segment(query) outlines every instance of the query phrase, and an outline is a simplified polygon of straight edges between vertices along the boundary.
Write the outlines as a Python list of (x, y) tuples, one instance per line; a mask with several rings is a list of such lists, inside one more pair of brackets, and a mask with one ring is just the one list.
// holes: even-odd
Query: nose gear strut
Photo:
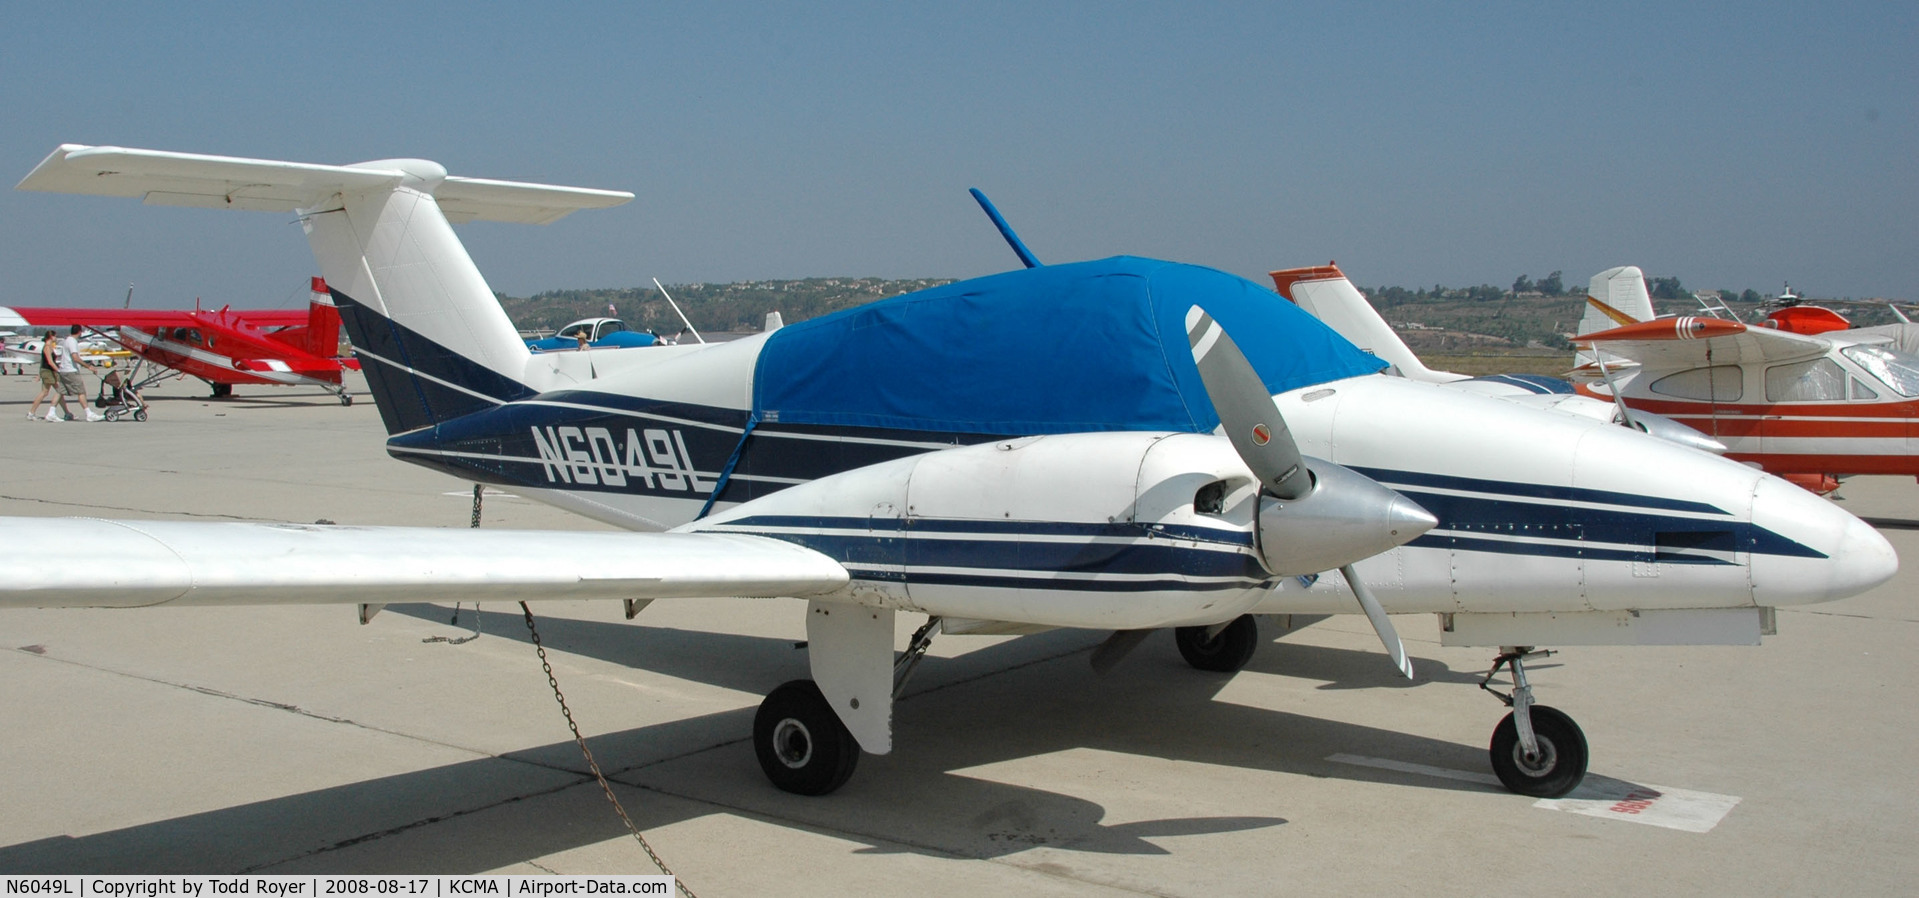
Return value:
[[(1535, 704), (1524, 663), (1549, 657), (1552, 652), (1527, 646), (1503, 646), (1492, 667), (1480, 682), (1480, 688), (1494, 695), (1513, 710), (1494, 730), (1490, 748), (1491, 763), (1502, 784), (1516, 793), (1538, 797), (1561, 797), (1576, 788), (1586, 773), (1588, 761), (1587, 745), (1582, 731), (1570, 717), (1553, 708)], [(1512, 693), (1502, 693), (1489, 685), (1502, 668), (1509, 668), (1513, 682)]]

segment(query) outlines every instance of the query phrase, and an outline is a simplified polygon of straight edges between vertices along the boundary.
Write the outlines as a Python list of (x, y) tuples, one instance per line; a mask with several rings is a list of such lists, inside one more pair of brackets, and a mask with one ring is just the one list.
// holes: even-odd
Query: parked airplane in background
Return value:
[[(298, 214), (365, 369), (395, 456), (644, 532), (588, 533), (0, 518), (0, 540), (41, 565), (0, 583), (0, 605), (33, 607), (306, 602), (358, 603), (363, 621), (381, 602), (572, 598), (626, 599), (629, 617), (654, 598), (804, 597), (811, 677), (773, 688), (756, 714), (752, 739), (763, 771), (782, 790), (828, 793), (847, 781), (861, 752), (890, 752), (892, 699), (935, 635), (1073, 627), (1113, 632), (1091, 657), (1104, 670), (1156, 629), (1170, 628), (1189, 663), (1214, 672), (1239, 669), (1257, 647), (1256, 613), (1365, 613), (1401, 672), (1413, 673), (1388, 613), (1439, 613), (1445, 645), (1500, 646), (1493, 668), (1515, 680), (1489, 753), (1502, 782), (1527, 795), (1564, 795), (1586, 771), (1586, 738), (1564, 713), (1533, 704), (1525, 667), (1541, 644), (1754, 643), (1772, 627), (1771, 607), (1848, 597), (1887, 580), (1898, 561), (1879, 533), (1834, 505), (1754, 469), (1597, 420), (1376, 372), (1383, 364), (1258, 285), (1212, 269), (1128, 256), (1043, 267), (982, 200), (1027, 267), (873, 303), (731, 342), (612, 353), (530, 353), (449, 226), (470, 217), (540, 223), (629, 200), (629, 193), (459, 178), (433, 162), (401, 159), (337, 166), (72, 145), (56, 149), (20, 187)], [(897, 657), (894, 620), (899, 611), (928, 617)], [(955, 339), (986, 321), (1022, 321), (992, 340)]]
[(357, 360), (339, 353), (340, 317), (320, 278), (312, 279), (313, 296), (306, 310), (196, 310), (189, 311), (99, 308), (0, 307), (0, 326), (19, 328), (66, 327), (75, 324), (104, 331), (105, 336), (159, 370), (143, 379), (136, 373), (127, 376), (135, 391), (167, 377), (190, 375), (208, 382), (214, 397), (230, 396), (235, 384), (313, 385), (333, 391), (345, 406), (352, 402), (342, 383), (342, 370), (359, 367)]
[(526, 341), (529, 348), (537, 352), (576, 350), (579, 344), (579, 337), (586, 336), (589, 348), (635, 348), (655, 345), (657, 337), (649, 332), (630, 330), (622, 319), (602, 317), (584, 319), (570, 323), (551, 336)]
[(1506, 374), (1477, 377), (1427, 368), (1334, 262), (1327, 265), (1271, 271), (1277, 291), (1365, 351), (1388, 363), (1387, 371), (1409, 379), (1504, 399), (1524, 405), (1630, 426), (1665, 440), (1719, 454), (1726, 448), (1699, 431), (1656, 414), (1628, 415), (1613, 402), (1577, 394), (1574, 384), (1563, 379), (1529, 374)]
[(1688, 425), (1727, 445), (1730, 458), (1751, 463), (1822, 494), (1832, 491), (1847, 474), (1919, 475), (1919, 345), (1919, 325), (1904, 323), (1855, 329), (1839, 314), (1816, 306), (1788, 304), (1757, 324), (1710, 316), (1654, 317), (1639, 269), (1625, 266), (1604, 272), (1593, 278), (1588, 320), (1583, 322), (1577, 368), (1582, 393), (1609, 400), (1616, 394), (1634, 414), (1657, 413)]

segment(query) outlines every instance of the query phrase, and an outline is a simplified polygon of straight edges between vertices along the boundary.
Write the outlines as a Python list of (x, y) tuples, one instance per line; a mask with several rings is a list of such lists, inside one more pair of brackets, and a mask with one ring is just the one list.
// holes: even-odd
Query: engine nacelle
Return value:
[(796, 486), (689, 525), (684, 529), (747, 532), (804, 544), (839, 560), (851, 573), (850, 600), (955, 617), (1109, 629), (1132, 629), (1229, 619), (1252, 607), (1275, 575), (1324, 571), (1409, 541), (1434, 524), (1417, 506), (1359, 474), (1309, 459), (1318, 479), (1309, 495), (1286, 503), (1258, 493), (1256, 481), (1225, 438), (1208, 434), (1115, 432), (1018, 438), (907, 457)]

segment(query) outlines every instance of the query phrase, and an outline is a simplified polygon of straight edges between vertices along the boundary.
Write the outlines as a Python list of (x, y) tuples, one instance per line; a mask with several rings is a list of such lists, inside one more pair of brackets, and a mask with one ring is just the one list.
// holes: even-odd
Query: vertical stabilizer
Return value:
[[(1655, 315), (1642, 271), (1637, 266), (1622, 266), (1609, 269), (1594, 276), (1591, 281), (1576, 335), (1590, 334), (1652, 319)], [(1591, 350), (1576, 350), (1575, 355), (1575, 370), (1596, 369), (1596, 360)], [(1608, 366), (1616, 361), (1608, 356)]]
[(1465, 379), (1465, 375), (1428, 369), (1334, 263), (1326, 265), (1270, 272), (1280, 295), (1292, 301), (1353, 344), (1387, 362), (1393, 371), (1411, 380), (1433, 383), (1442, 383)]

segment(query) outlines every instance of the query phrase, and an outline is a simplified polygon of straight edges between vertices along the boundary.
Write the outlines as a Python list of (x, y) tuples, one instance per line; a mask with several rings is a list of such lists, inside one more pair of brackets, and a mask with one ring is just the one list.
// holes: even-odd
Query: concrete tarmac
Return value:
[[(1542, 806), (1488, 784), (1487, 738), (1506, 709), (1475, 687), (1490, 650), (1441, 648), (1430, 616), (1397, 617), (1419, 677), (1400, 681), (1361, 616), (1335, 617), (1267, 640), (1247, 670), (1223, 676), (1188, 669), (1167, 636), (1155, 636), (1103, 678), (1086, 663), (1103, 634), (1059, 631), (1021, 638), (941, 637), (895, 712), (895, 752), (866, 758), (839, 793), (809, 800), (776, 791), (757, 770), (748, 731), (762, 694), (806, 673), (802, 603), (790, 600), (657, 602), (631, 623), (614, 603), (534, 604), (565, 697), (626, 808), (667, 863), (700, 895), (751, 895), (1786, 894), (1903, 894), (1919, 874), (1919, 796), (1918, 609), (1912, 567), (1876, 591), (1840, 602), (1783, 610), (1764, 647), (1572, 648), (1533, 668), (1537, 696), (1582, 724), (1594, 759), (1585, 797), (1599, 816)], [(392, 606), (362, 627), (352, 606), (0, 612), (0, 872), (653, 873), (589, 774), (542, 674), (516, 607), (494, 604), (476, 617), (471, 607)], [(23, 419), (35, 381), (8, 375), (0, 383), (0, 514), (467, 526), (472, 486), (386, 457), (377, 413), (362, 390), (352, 408), (317, 390), (241, 386), (234, 400), (210, 400), (197, 380), (156, 388), (148, 423), (48, 423)], [(1907, 559), (1919, 559), (1919, 487), (1899, 478), (1857, 478), (1840, 491), (1842, 505), (1875, 522)], [(484, 526), (597, 529), (598, 525), (513, 496), (488, 492)], [(0, 553), (0, 572), (45, 561)], [(900, 646), (920, 619), (901, 614)]]

